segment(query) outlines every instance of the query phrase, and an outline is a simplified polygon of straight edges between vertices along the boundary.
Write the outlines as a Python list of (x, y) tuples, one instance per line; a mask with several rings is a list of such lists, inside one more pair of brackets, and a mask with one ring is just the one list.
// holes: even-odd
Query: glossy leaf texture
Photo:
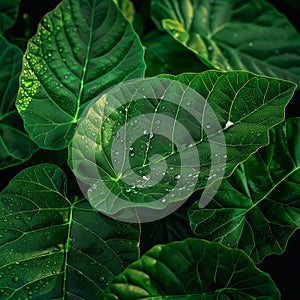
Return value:
[(226, 70), (233, 69), (241, 69), (251, 71), (256, 73), (285, 79), (300, 83), (300, 57), (299, 53), (300, 43), (300, 35), (286, 17), (265, 1), (259, 0), (244, 1), (240, 0), (231, 0), (227, 1), (219, 0), (210, 1), (188, 0), (175, 1), (171, 0), (152, 0), (152, 18), (158, 27), (167, 31), (179, 42), (198, 55), (199, 59), (209, 67)]
[(269, 142), (268, 130), (284, 119), (284, 108), (293, 94), (296, 85), (289, 82), (261, 76), (243, 71), (229, 72), (208, 71), (198, 74), (187, 73), (177, 76), (165, 75), (137, 81), (118, 86), (104, 95), (89, 108), (85, 117), (78, 127), (69, 150), (69, 163), (76, 176), (84, 185), (86, 195), (96, 208), (110, 215), (120, 212), (125, 208), (140, 206), (152, 210), (147, 215), (158, 216), (159, 211), (165, 213), (173, 205), (179, 205), (195, 190), (203, 188), (221, 178), (229, 176), (236, 166)]
[(128, 266), (123, 273), (116, 277), (106, 290), (101, 299), (193, 299), (238, 299), (242, 300), (258, 299), (273, 300), (280, 299), (280, 294), (274, 283), (269, 275), (257, 269), (252, 261), (241, 251), (228, 248), (220, 244), (196, 239), (187, 239), (184, 241), (171, 243), (166, 245), (157, 245), (141, 257), (141, 259)]
[(23, 62), (23, 71), (21, 75), (21, 85), (16, 103), (19, 112), (24, 121), (24, 125), (30, 136), (41, 148), (54, 149), (65, 148), (74, 134), (74, 129), (79, 118), (84, 105), (107, 88), (126, 79), (142, 77), (145, 69), (143, 57), (144, 52), (139, 40), (131, 25), (124, 17), (113, 1), (65, 0), (46, 16), (39, 25), (37, 34), (29, 41)]
[(0, 34), (3, 34), (5, 31), (13, 26), (17, 18), (19, 6), (21, 0), (1, 0), (0, 11)]
[(237, 168), (231, 177), (223, 181), (214, 199), (203, 209), (199, 209), (196, 203), (189, 209), (189, 217), (193, 231), (200, 237), (222, 242), (226, 245), (243, 249), (257, 263), (262, 261), (265, 256), (272, 254), (282, 254), (292, 233), (300, 227), (300, 117), (287, 120), (270, 131), (270, 144), (266, 147), (261, 149)]
[(106, 285), (129, 264), (139, 258), (138, 244), (139, 236), (139, 229), (135, 226), (121, 223), (103, 216), (91, 208), (86, 200), (76, 198), (72, 201), (66, 197), (66, 176), (58, 167), (48, 164), (44, 164), (28, 168), (22, 171), (12, 179), (10, 183), (0, 194), (0, 299), (98, 299)]
[(22, 163), (31, 157), (31, 156), (37, 149), (36, 144), (32, 142), (28, 136), (24, 131), (21, 120), (15, 106), (15, 100), (18, 92), (19, 76), (21, 71), (22, 53), (20, 49), (8, 42), (5, 38), (0, 36), (0, 47), (1, 51), (0, 56), (0, 170), (8, 167)]

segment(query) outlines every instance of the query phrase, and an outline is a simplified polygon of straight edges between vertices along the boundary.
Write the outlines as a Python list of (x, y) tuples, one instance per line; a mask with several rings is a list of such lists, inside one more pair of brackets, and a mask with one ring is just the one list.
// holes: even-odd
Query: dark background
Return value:
[[(293, 300), (300, 299), (299, 286), (300, 282), (299, 278), (300, 262), (300, 258), (299, 254), (300, 248), (300, 231), (298, 229), (290, 239), (285, 253), (281, 255), (272, 255), (267, 257), (258, 267), (262, 270), (268, 272), (281, 292), (283, 300)], [(56, 0), (24, 0), (21, 2), (18, 20), (16, 24), (9, 32), (6, 37), (9, 39), (16, 37), (30, 38), (36, 32), (37, 24), (46, 13), (54, 8), (60, 1)], [(28, 163), (21, 166), (13, 167), (0, 172), (0, 190), (2, 190), (13, 176), (22, 169), (28, 165), (32, 165), (34, 162), (39, 163), (43, 162), (54, 163), (61, 161), (61, 166), (67, 174), (70, 172), (64, 165), (67, 155), (66, 149), (62, 151), (51, 151), (50, 155), (48, 151), (38, 151)], [(286, 1), (280, 0), (269, 0), (268, 2), (276, 6), (279, 11), (286, 15), (297, 29), (300, 33), (300, 0), (290, 0)], [(300, 116), (300, 95), (297, 91), (287, 108), (286, 113), (286, 118)], [(133, 1), (137, 11), (147, 17), (149, 9), (149, 0), (144, 1)], [(155, 26), (149, 19), (144, 30), (147, 31)], [(26, 41), (21, 39), (20, 46), (26, 48)]]

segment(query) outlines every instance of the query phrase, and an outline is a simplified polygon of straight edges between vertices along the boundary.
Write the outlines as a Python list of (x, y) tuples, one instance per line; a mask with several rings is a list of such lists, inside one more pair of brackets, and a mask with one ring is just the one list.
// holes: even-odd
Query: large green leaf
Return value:
[(24, 57), (24, 66), (21, 78), (21, 85), (17, 100), (17, 107), (24, 121), (25, 127), (32, 139), (42, 148), (58, 149), (66, 147), (72, 136), (83, 106), (105, 89), (126, 79), (139, 77), (143, 76), (145, 67), (143, 57), (143, 50), (138, 37), (133, 30), (131, 25), (123, 16), (112, 0), (99, 1), (95, 0), (64, 0), (58, 7), (44, 18), (39, 26), (37, 34), (29, 41), (27, 50)]
[(204, 209), (199, 209), (195, 203), (188, 212), (193, 231), (200, 237), (222, 242), (226, 245), (241, 248), (253, 258), (255, 262), (260, 262), (265, 256), (273, 253), (280, 254), (284, 252), (289, 237), (300, 225), (300, 118), (286, 120), (285, 124), (280, 124), (270, 131), (271, 143), (266, 147), (261, 149), (236, 169), (233, 175), (223, 182), (213, 201)]
[(10, 183), (0, 194), (0, 299), (98, 299), (106, 285), (130, 263), (138, 259), (139, 255), (138, 247), (139, 231), (137, 227), (115, 221), (104, 216), (92, 209), (86, 200), (80, 200), (76, 198), (72, 201), (66, 197), (66, 176), (58, 167), (48, 164), (43, 164), (26, 169), (14, 177)]
[(1, 51), (0, 56), (0, 169), (2, 169), (19, 164), (30, 158), (33, 153), (37, 150), (37, 146), (29, 139), (28, 135), (24, 133), (22, 126), (21, 120), (17, 112), (15, 105), (15, 101), (18, 90), (18, 79), (21, 71), (22, 53), (20, 49), (6, 41), (3, 37), (0, 36), (0, 47)]
[(19, 4), (22, 0), (1, 0), (0, 7), (0, 34), (4, 33), (7, 29), (11, 28), (14, 24), (18, 14)]
[(201, 1), (197, 0), (152, 0), (152, 17), (157, 26), (166, 30), (178, 41), (197, 54), (201, 61), (211, 67), (225, 70), (232, 69), (242, 69), (265, 75), (282, 78), (300, 83), (300, 58), (299, 54), (300, 42), (300, 35), (286, 17), (265, 1), (259, 0), (244, 1), (240, 0), (216, 0), (212, 1), (208, 0)]
[[(225, 176), (229, 176), (237, 165), (263, 146), (268, 144), (268, 130), (284, 119), (284, 108), (292, 96), (295, 85), (289, 82), (261, 76), (242, 71), (231, 72), (207, 71), (199, 74), (188, 73), (177, 76), (166, 75), (127, 83), (110, 90), (88, 108), (86, 116), (79, 125), (70, 148), (70, 165), (78, 179), (84, 183), (83, 188), (87, 196), (96, 208), (110, 215), (126, 210), (130, 217), (136, 212), (135, 208), (140, 207), (146, 216), (160, 218), (160, 211), (164, 216), (170, 213), (171, 206), (176, 207), (195, 190), (202, 188)], [(202, 204), (206, 205), (204, 196)]]
[(280, 294), (274, 283), (269, 275), (257, 269), (252, 261), (241, 250), (233, 250), (219, 244), (196, 239), (188, 239), (182, 242), (176, 242), (165, 245), (158, 245), (142, 256), (140, 260), (127, 267), (125, 271), (114, 279), (103, 295), (101, 299), (186, 299), (201, 300), (226, 299), (245, 300), (258, 299), (273, 300), (280, 299)]

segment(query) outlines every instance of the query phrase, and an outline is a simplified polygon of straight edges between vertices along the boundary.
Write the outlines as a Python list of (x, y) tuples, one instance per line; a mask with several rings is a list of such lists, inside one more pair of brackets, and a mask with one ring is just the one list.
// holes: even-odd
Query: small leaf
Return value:
[[(177, 76), (165, 75), (119, 85), (95, 101), (87, 110), (85, 117), (79, 125), (70, 146), (69, 157), (69, 164), (82, 185), (84, 192), (94, 207), (111, 216), (126, 210), (130, 219), (141, 207), (141, 215), (135, 221), (159, 219), (175, 210), (192, 192), (231, 174), (236, 166), (261, 147), (268, 144), (268, 130), (284, 119), (284, 109), (292, 95), (295, 88), (294, 84), (286, 81), (265, 77), (242, 71), (233, 72), (208, 71), (198, 74), (188, 73)], [(203, 205), (207, 204), (203, 198)]]
[(54, 149), (65, 148), (73, 135), (76, 123), (80, 117), (83, 106), (107, 88), (126, 79), (143, 77), (145, 67), (143, 57), (143, 49), (136, 34), (129, 23), (112, 1), (65, 0), (53, 11), (46, 16), (40, 23), (37, 34), (29, 41), (27, 50), (24, 57), (24, 64), (21, 76), (21, 85), (17, 99), (17, 108), (24, 121), (24, 125), (30, 136), (41, 148)]
[(0, 54), (0, 128), (0, 170), (8, 167), (22, 163), (30, 158), (34, 152), (39, 148), (29, 139), (28, 135), (24, 133), (21, 120), (15, 107), (15, 101), (18, 90), (18, 81), (21, 70), (22, 53), (20, 49), (6, 41), (4, 37), (0, 37), (0, 48), (2, 52)]
[(237, 0), (222, 1), (218, 0), (211, 1), (185, 0), (174, 1), (170, 0), (152, 0), (151, 5), (152, 16), (153, 20), (160, 29), (164, 29), (179, 42), (198, 55), (199, 59), (210, 68), (216, 68), (225, 70), (234, 69), (241, 69), (293, 81), (300, 85), (300, 57), (299, 53), (300, 43), (300, 35), (286, 17), (267, 2), (260, 0), (241, 1)]
[(196, 203), (190, 208), (189, 213), (192, 229), (199, 237), (221, 242), (229, 246), (237, 247), (244, 250), (256, 263), (261, 262), (265, 256), (272, 254), (283, 254), (289, 238), (295, 230), (300, 228), (300, 118), (286, 120), (284, 124), (278, 125), (270, 131), (270, 144), (266, 147), (261, 149), (236, 169), (232, 176), (223, 182), (212, 202), (203, 209), (199, 209)]
[(130, 263), (138, 259), (139, 255), (138, 247), (139, 231), (136, 226), (121, 223), (106, 217), (92, 209), (86, 200), (76, 198), (72, 201), (66, 197), (66, 177), (62, 170), (53, 165), (45, 164), (25, 169), (13, 178), (10, 183), (0, 194), (0, 299), (24, 299), (30, 296), (34, 299), (97, 299), (110, 281)]
[(17, 18), (19, 6), (21, 0), (1, 0), (0, 11), (0, 34), (3, 34), (5, 31), (13, 26)]
[(124, 272), (117, 276), (105, 291), (101, 299), (196, 299), (234, 299), (247, 300), (256, 299), (273, 300), (280, 299), (280, 294), (274, 283), (267, 273), (265, 273), (256, 268), (253, 262), (241, 250), (233, 250), (219, 244), (196, 239), (186, 239), (185, 241), (156, 246), (142, 256), (140, 260), (129, 265)]
[(133, 2), (129, 0), (113, 0), (120, 9), (124, 16), (128, 21), (133, 22), (135, 15), (135, 10)]

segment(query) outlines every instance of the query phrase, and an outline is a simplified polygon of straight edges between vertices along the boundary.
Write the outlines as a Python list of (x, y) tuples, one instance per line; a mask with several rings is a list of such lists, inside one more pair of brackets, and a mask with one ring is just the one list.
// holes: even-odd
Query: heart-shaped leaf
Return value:
[(22, 163), (31, 157), (33, 153), (37, 150), (37, 146), (30, 139), (22, 127), (22, 123), (15, 106), (15, 101), (18, 90), (19, 77), (21, 70), (22, 53), (20, 49), (6, 41), (3, 37), (0, 36), (0, 47), (1, 51), (0, 56), (0, 130), (0, 169), (2, 169)]
[[(231, 174), (236, 166), (261, 147), (268, 144), (268, 130), (284, 119), (284, 109), (292, 95), (295, 88), (294, 84), (286, 81), (265, 77), (242, 71), (232, 72), (208, 71), (200, 74), (189, 73), (176, 76), (168, 75), (135, 81), (118, 86), (104, 94), (87, 109), (87, 113), (78, 127), (70, 148), (70, 165), (78, 179), (83, 183), (82, 188), (94, 207), (110, 215), (126, 210), (128, 214), (124, 220), (133, 216), (139, 206), (142, 211), (136, 221), (157, 219), (175, 210), (192, 192)], [(201, 203), (204, 207), (210, 199), (211, 195), (205, 195)]]
[(30, 136), (41, 148), (57, 149), (65, 148), (73, 135), (76, 123), (80, 116), (83, 106), (105, 89), (126, 79), (142, 77), (145, 69), (143, 57), (144, 52), (138, 38), (131, 25), (123, 16), (112, 0), (99, 1), (95, 0), (64, 0), (57, 8), (46, 16), (40, 23), (37, 34), (29, 41), (27, 50), (24, 57), (24, 65), (21, 77), (21, 85), (17, 99), (17, 108), (24, 121), (24, 125)]
[(283, 124), (278, 125), (270, 131), (271, 143), (266, 147), (261, 149), (236, 169), (231, 177), (223, 181), (214, 199), (203, 209), (199, 209), (196, 203), (189, 209), (189, 216), (193, 231), (200, 237), (222, 242), (227, 245), (240, 248), (250, 255), (255, 262), (261, 262), (266, 255), (275, 253), (280, 254), (284, 252), (288, 240), (291, 235), (300, 225), (300, 118), (289, 119)]
[(225, 1), (221, 0), (206, 0), (202, 1), (196, 0), (151, 0), (152, 17), (157, 26), (169, 32), (174, 38), (196, 54), (208, 67), (226, 70), (231, 69), (242, 69), (265, 75), (282, 78), (300, 83), (300, 57), (299, 53), (300, 43), (300, 35), (287, 18), (267, 2), (260, 0), (252, 0), (248, 1), (232, 0)]
[(116, 277), (104, 293), (101, 299), (192, 299), (233, 299), (247, 300), (256, 299), (273, 300), (280, 299), (280, 294), (274, 283), (269, 275), (257, 269), (252, 261), (242, 251), (230, 249), (218, 243), (214, 243), (196, 239), (186, 239), (185, 241), (156, 246), (141, 257), (141, 259), (128, 266), (123, 273)]
[[(0, 11), (0, 34), (4, 33), (7, 29), (11, 28), (14, 24), (18, 14), (19, 4), (22, 0), (1, 0)], [(2, 46), (0, 49), (2, 50)]]
[(106, 285), (130, 263), (138, 259), (139, 255), (138, 247), (139, 231), (136, 226), (121, 223), (106, 217), (92, 209), (86, 200), (76, 198), (72, 201), (66, 197), (66, 175), (55, 165), (44, 164), (25, 169), (13, 178), (9, 185), (0, 194), (0, 299), (98, 299)]

